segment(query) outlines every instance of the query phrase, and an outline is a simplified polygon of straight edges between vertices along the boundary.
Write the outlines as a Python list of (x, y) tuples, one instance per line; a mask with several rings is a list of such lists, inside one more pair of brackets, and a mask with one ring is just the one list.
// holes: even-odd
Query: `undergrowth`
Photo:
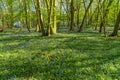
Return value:
[(35, 32), (27, 33), (28, 32), (24, 33), (23, 32), (19, 33), (14, 33), (11, 31), (6, 31), (2, 33), (0, 33), (0, 80), (119, 80), (120, 78), (120, 48), (119, 50), (120, 44), (120, 38), (113, 38), (109, 38), (101, 37), (101, 34), (95, 33), (63, 33), (65, 34), (59, 33), (59, 34), (48, 37), (44, 37), (40, 34)]

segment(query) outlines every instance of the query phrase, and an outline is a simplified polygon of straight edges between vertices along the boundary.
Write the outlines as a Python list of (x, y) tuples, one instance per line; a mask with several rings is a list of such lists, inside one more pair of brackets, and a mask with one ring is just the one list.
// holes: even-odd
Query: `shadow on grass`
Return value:
[[(18, 78), (25, 77), (23, 78), (28, 78), (33, 76), (39, 79), (62, 79), (67, 80), (65, 79), (69, 80), (78, 79), (86, 79), (84, 78), (91, 79), (89, 78), (97, 79), (101, 79), (103, 73), (105, 75), (110, 75), (108, 76), (112, 78), (110, 79), (119, 79), (120, 74), (119, 73), (120, 71), (117, 67), (117, 73), (115, 69), (115, 71), (110, 71), (108, 70), (110, 66), (103, 68), (104, 65), (110, 63), (114, 64), (113, 65), (117, 62), (114, 62), (115, 59), (120, 59), (120, 54), (116, 54), (106, 55), (99, 57), (100, 56), (96, 57), (80, 57), (82, 58), (78, 57), (79, 56), (81, 55), (75, 54), (77, 57), (73, 55), (74, 54), (60, 54), (52, 55), (50, 56), (50, 60), (48, 60), (47, 56), (40, 54), (32, 54), (31, 56), (27, 57), (22, 57), (20, 58), (19, 56), (15, 58), (13, 57), (12, 57), (5, 61), (3, 61), (4, 63), (4, 65), (2, 65), (1, 70), (3, 70), (3, 73), (2, 73), (0, 78), (3, 79)], [(100, 75), (102, 75), (101, 76), (97, 76)]]
[[(7, 37), (0, 39), (1, 43), (0, 44), (16, 42), (16, 44), (9, 44), (1, 46), (0, 47), (2, 49), (6, 50), (11, 51), (11, 56), (5, 59), (6, 58), (0, 56), (1, 60), (0, 61), (0, 78), (5, 80), (9, 79), (22, 78), (22, 77), (27, 78), (34, 77), (38, 79), (43, 79), (49, 80), (47, 79), (54, 80), (60, 80), (58, 79), (65, 80), (77, 80), (92, 79), (97, 80), (109, 78), (112, 79), (120, 79), (120, 73), (119, 75), (120, 70), (118, 66), (115, 65), (120, 64), (119, 62), (120, 56), (118, 46), (119, 48), (119, 39), (117, 40), (103, 38), (99, 37), (100, 38), (90, 37), (88, 36), (84, 37), (81, 35), (77, 33), (78, 34), (70, 34), (55, 36), (48, 37), (32, 36), (27, 35), (17, 36), (13, 36)], [(16, 56), (12, 56), (12, 52), (15, 50), (19, 51), (22, 46), (22, 49), (27, 51), (29, 52), (30, 50), (33, 51), (34, 49), (34, 53), (30, 54), (31, 53), (25, 53), (28, 55), (21, 53), (16, 54)], [(41, 53), (44, 52), (47, 51), (49, 55), (45, 54)], [(41, 52), (37, 51), (41, 48)], [(62, 50), (61, 53), (57, 51)], [(56, 54), (51, 54), (51, 52), (53, 52)], [(118, 51), (113, 52), (114, 50), (118, 50)], [(112, 69), (109, 67), (113, 67)]]

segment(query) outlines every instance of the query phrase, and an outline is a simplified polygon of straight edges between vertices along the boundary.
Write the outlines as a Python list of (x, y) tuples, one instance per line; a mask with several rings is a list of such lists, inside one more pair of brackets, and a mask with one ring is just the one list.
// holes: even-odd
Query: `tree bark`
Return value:
[(74, 31), (74, 2), (75, 1), (71, 0), (71, 22), (70, 27), (70, 31)]
[[(110, 0), (107, 6), (107, 9), (106, 7), (104, 14), (103, 12), (103, 16), (100, 24), (100, 28), (99, 32), (101, 33), (102, 31), (102, 27), (104, 30), (104, 34), (106, 34), (106, 32), (105, 28), (106, 30), (105, 25), (106, 18), (109, 12), (110, 7), (113, 1), (114, 0)], [(104, 1), (103, 4), (105, 3)]]
[(51, 34), (56, 34), (56, 0), (53, 0), (53, 26), (51, 26)]
[(79, 28), (78, 32), (81, 32), (83, 30), (83, 26), (88, 12), (91, 5), (93, 1), (94, 0), (90, 0), (90, 2), (86, 10), (85, 9), (85, 13), (81, 24)]
[(117, 36), (118, 35), (118, 31), (120, 22), (120, 10), (117, 16), (117, 19), (115, 24), (114, 29), (111, 35), (109, 36)]
[(27, 0), (24, 0), (24, 4), (25, 16), (25, 20), (26, 26), (29, 32), (30, 32), (30, 28), (28, 24), (28, 9), (27, 4)]

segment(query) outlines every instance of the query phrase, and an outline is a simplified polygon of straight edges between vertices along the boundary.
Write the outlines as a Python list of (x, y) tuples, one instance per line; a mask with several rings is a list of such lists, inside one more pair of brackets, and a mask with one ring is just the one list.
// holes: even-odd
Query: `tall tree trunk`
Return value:
[(56, 0), (48, 0), (50, 1), (46, 0), (45, 0), (46, 2), (48, 14), (48, 19), (47, 32), (47, 36), (50, 36), (52, 34), (56, 34)]
[(26, 26), (29, 32), (30, 32), (30, 28), (28, 24), (28, 9), (27, 4), (27, 0), (24, 0), (24, 4), (25, 16), (25, 20)]
[[(66, 0), (66, 9), (65, 10), (67, 14), (67, 26), (70, 26), (70, 14), (69, 5), (69, 1), (71, 0)], [(64, 4), (63, 7), (65, 8)]]
[(31, 16), (31, 12), (30, 7), (31, 9), (30, 5), (30, 1), (27, 2), (28, 12), (28, 23), (30, 30), (32, 27)]
[(53, 0), (53, 26), (51, 26), (51, 34), (56, 34), (56, 0)]
[(22, 17), (23, 7), (22, 8), (23, 4), (23, 1), (21, 0), (19, 0), (19, 6), (20, 10), (19, 15), (20, 13), (19, 19), (20, 23), (22, 23), (19, 31), (22, 31), (23, 26), (23, 22), (21, 21), (23, 21)]
[(83, 30), (83, 26), (88, 12), (91, 5), (93, 1), (94, 0), (90, 0), (90, 2), (86, 10), (85, 9), (85, 13), (81, 24), (78, 31), (81, 32)]
[(40, 20), (39, 14), (40, 15), (39, 7), (40, 9), (39, 5), (40, 7), (39, 0), (37, 1), (38, 0), (34, 0), (34, 4), (36, 13), (36, 22), (37, 20), (36, 25), (36, 31), (41, 32), (41, 27)]
[(118, 30), (120, 22), (120, 10), (117, 16), (117, 19), (115, 24), (114, 29), (111, 35), (109, 36), (117, 36), (118, 34)]
[(101, 0), (98, 0), (98, 11), (97, 9), (98, 12), (96, 17), (97, 23), (95, 27), (95, 30), (97, 30), (99, 22), (100, 10), (100, 6)]
[(79, 27), (80, 19), (80, 3), (78, 7), (77, 5), (77, 27)]
[(70, 27), (70, 31), (74, 31), (74, 2), (75, 1), (71, 0), (71, 22)]
[(52, 25), (51, 20), (52, 22), (51, 18), (52, 8), (52, 0), (48, 1), (49, 0), (46, 0), (47, 9), (48, 13), (48, 18), (47, 31), (47, 36), (50, 36), (51, 31), (50, 33), (51, 29), (51, 23)]
[[(100, 29), (99, 31), (101, 34), (102, 31), (102, 27), (104, 31), (104, 34), (106, 34), (105, 27), (106, 18), (109, 12), (110, 7), (113, 1), (114, 0), (110, 0), (107, 6), (107, 7), (104, 12), (103, 15), (100, 25)], [(103, 2), (103, 6), (104, 4), (106, 2)]]
[(46, 36), (46, 33), (44, 28), (43, 25), (42, 17), (40, 16), (42, 16), (41, 12), (40, 1), (41, 0), (36, 0), (37, 6), (37, 15), (39, 16), (38, 21), (39, 19), (39, 23), (41, 27), (42, 35), (45, 36)]
[(11, 28), (13, 28), (14, 19), (13, 16), (13, 0), (8, 0), (9, 8), (9, 14), (10, 12), (9, 17), (9, 21), (10, 19), (9, 26)]

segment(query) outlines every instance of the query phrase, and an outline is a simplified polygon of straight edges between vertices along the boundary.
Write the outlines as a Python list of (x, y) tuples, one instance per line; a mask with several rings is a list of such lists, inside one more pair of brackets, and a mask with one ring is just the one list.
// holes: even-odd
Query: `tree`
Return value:
[(71, 22), (70, 27), (70, 31), (74, 31), (74, 0), (71, 0)]
[(36, 31), (41, 32), (41, 28), (40, 19), (39, 15), (40, 17), (40, 13), (39, 9), (40, 7), (39, 0), (34, 0), (34, 4), (36, 13)]
[[(116, 17), (117, 17), (116, 13), (118, 13), (119, 9), (119, 0), (0, 0), (0, 24), (2, 27), (6, 26), (12, 28), (16, 22), (21, 22), (23, 26), (22, 25), (23, 29), (25, 26), (29, 32), (34, 29), (41, 33), (42, 33), (43, 36), (49, 36), (57, 33), (58, 27), (57, 25), (60, 24), (59, 27), (60, 31), (67, 31), (65, 30), (74, 31), (76, 30), (80, 32), (83, 31), (83, 30), (85, 26), (85, 31), (95, 29), (95, 30), (99, 29), (97, 28), (99, 25), (100, 29), (99, 32), (102, 32), (103, 29), (105, 35), (108, 28), (107, 27), (107, 26), (112, 27), (116, 21)], [(76, 27), (77, 25), (78, 29)]]
[(47, 36), (50, 36), (50, 34), (56, 34), (56, 0), (45, 0), (46, 2), (47, 10), (48, 14), (48, 18), (47, 31)]
[(51, 32), (51, 34), (56, 34), (56, 27), (57, 29), (56, 22), (56, 0), (53, 0), (53, 24)]
[(120, 11), (119, 9), (119, 13), (118, 13), (116, 21), (113, 32), (112, 33), (110, 36), (117, 36), (118, 35), (118, 31), (120, 22)]
[[(110, 7), (112, 4), (113, 0), (109, 0), (109, 2), (105, 10), (101, 19), (100, 28), (99, 32), (102, 32), (102, 26), (104, 29), (104, 34), (106, 34), (105, 28), (105, 24), (106, 18), (109, 12), (110, 8)], [(106, 0), (104, 0), (103, 3), (104, 6)]]
[(14, 2), (13, 0), (8, 0), (7, 2), (8, 6), (8, 10), (9, 14), (8, 12), (9, 20), (8, 28), (9, 26), (9, 28), (13, 28), (14, 18), (13, 19), (14, 15), (13, 12), (14, 14), (13, 10), (13, 6)]
[(29, 32), (30, 32), (30, 27), (28, 23), (28, 4), (27, 6), (28, 2), (27, 0), (22, 1), (24, 2), (24, 6), (25, 16), (25, 20), (26, 26)]
[(38, 19), (39, 29), (41, 28), (42, 34), (44, 37), (46, 35), (45, 30), (43, 26), (42, 16), (41, 12), (40, 1), (41, 0), (36, 0), (36, 6), (37, 4), (36, 10)]
[(93, 1), (94, 0), (90, 0), (90, 2), (87, 8), (86, 10), (85, 8), (85, 13), (81, 24), (79, 28), (79, 32), (81, 32), (83, 30), (83, 26), (86, 18), (87, 16), (87, 14), (91, 5)]

